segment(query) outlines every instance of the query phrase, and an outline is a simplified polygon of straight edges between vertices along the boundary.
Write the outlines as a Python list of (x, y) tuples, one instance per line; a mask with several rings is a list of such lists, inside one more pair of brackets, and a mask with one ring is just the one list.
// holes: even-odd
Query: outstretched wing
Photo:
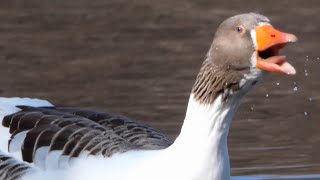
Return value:
[(40, 107), (18, 106), (22, 111), (6, 116), (3, 120), (3, 126), (8, 127), (11, 134), (12, 134), (9, 143), (9, 152), (21, 151), (23, 160), (29, 162), (34, 162), (35, 165), (41, 168), (54, 168), (65, 167), (69, 165), (70, 160), (76, 157), (92, 155), (108, 157), (116, 153), (123, 153), (132, 150), (153, 150), (166, 148), (173, 143), (165, 135), (146, 125), (122, 116), (115, 115), (88, 110), (73, 108)]

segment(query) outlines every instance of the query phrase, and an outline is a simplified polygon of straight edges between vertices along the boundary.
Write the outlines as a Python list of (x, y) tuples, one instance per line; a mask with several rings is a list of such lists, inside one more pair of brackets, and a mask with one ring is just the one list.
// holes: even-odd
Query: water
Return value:
[(258, 178), (262, 175), (283, 175), (289, 179), (320, 179), (317, 175), (320, 171), (320, 130), (319, 111), (320, 105), (317, 101), (320, 97), (319, 46), (319, 1), (265, 1), (244, 3), (240, 1), (217, 2), (212, 0), (151, 1), (143, 0), (131, 2), (124, 0), (98, 0), (60, 1), (24, 0), (20, 1), (0, 1), (0, 96), (29, 96), (47, 99), (57, 105), (87, 107), (122, 114), (148, 123), (168, 134), (172, 138), (176, 137), (184, 117), (188, 96), (198, 71), (211, 42), (213, 33), (220, 22), (227, 17), (235, 14), (254, 11), (270, 16), (274, 26), (297, 35), (299, 39), (298, 43), (287, 46), (281, 53), (287, 55), (288, 61), (297, 68), (297, 76), (273, 75), (265, 77), (245, 99), (238, 111), (231, 127), (228, 141), (233, 175), (240, 176), (244, 179)]
[(293, 180), (293, 179), (297, 180), (298, 178), (299, 180), (306, 179), (310, 179), (314, 180), (316, 179), (320, 179), (320, 175), (318, 174), (311, 174), (309, 175), (287, 175), (279, 176), (275, 175), (271, 176), (269, 175), (265, 175), (247, 176), (236, 176), (231, 179), (232, 180), (272, 180), (289, 179)]

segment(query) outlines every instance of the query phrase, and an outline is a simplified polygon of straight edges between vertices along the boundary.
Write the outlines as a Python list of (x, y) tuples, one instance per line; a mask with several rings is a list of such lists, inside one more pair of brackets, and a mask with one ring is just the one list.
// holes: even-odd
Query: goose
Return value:
[(175, 141), (170, 140), (165, 134), (147, 125), (123, 116), (91, 110), (71, 107), (58, 107), (45, 100), (25, 98), (0, 98), (0, 117), (1, 121), (0, 152), (0, 180), (54, 180), (58, 179), (65, 180), (187, 180), (227, 180), (231, 179), (227, 140), (230, 125), (241, 100), (263, 76), (269, 72), (290, 75), (297, 73), (294, 67), (286, 61), (286, 57), (279, 55), (279, 50), (289, 43), (297, 41), (297, 37), (292, 34), (282, 32), (274, 28), (267, 17), (254, 13), (247, 13), (233, 16), (223, 21), (217, 29), (212, 43), (197, 76), (189, 98), (185, 119), (180, 133)]

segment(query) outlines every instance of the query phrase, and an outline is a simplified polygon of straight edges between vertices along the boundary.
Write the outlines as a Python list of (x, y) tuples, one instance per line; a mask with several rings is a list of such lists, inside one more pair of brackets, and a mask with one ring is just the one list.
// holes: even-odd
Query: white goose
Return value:
[(274, 29), (266, 17), (258, 14), (251, 13), (234, 16), (224, 21), (218, 28), (206, 58), (198, 75), (190, 96), (185, 119), (180, 134), (174, 143), (158, 131), (146, 125), (122, 116), (81, 109), (55, 107), (48, 101), (24, 98), (0, 98), (0, 118), (3, 119), (1, 128), (0, 179), (5, 180), (54, 180), (58, 179), (65, 180), (151, 180), (230, 180), (230, 167), (227, 142), (228, 131), (234, 115), (243, 96), (247, 93), (266, 71), (287, 74), (295, 74), (295, 69), (286, 61), (284, 56), (279, 56), (279, 51), (285, 44), (298, 40), (294, 35), (281, 32)]

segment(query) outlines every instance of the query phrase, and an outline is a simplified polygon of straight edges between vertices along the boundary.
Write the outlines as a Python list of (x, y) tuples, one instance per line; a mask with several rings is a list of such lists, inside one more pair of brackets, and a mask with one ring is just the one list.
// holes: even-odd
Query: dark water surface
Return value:
[[(173, 138), (177, 136), (184, 117), (189, 93), (212, 39), (213, 34), (219, 23), (229, 16), (250, 11), (263, 13), (272, 20), (273, 25), (279, 29), (296, 34), (299, 39), (299, 43), (288, 45), (283, 52), (298, 71), (297, 76), (269, 75), (248, 96), (240, 108), (233, 123), (229, 137), (229, 146), (233, 175), (281, 174), (286, 175), (303, 175), (320, 173), (320, 70), (319, 50), (320, 34), (320, 0), (303, 0), (261, 1), (257, 2), (252, 0), (240, 1), (233, 0), (221, 2), (210, 0), (134, 0), (71, 0), (67, 1), (57, 0), (53, 1), (33, 0), (0, 1), (0, 96), (8, 96), (35, 97), (49, 100), (56, 105), (89, 107), (121, 114), (144, 121), (162, 130)], [(306, 179), (308, 176), (291, 176), (301, 179)]]

